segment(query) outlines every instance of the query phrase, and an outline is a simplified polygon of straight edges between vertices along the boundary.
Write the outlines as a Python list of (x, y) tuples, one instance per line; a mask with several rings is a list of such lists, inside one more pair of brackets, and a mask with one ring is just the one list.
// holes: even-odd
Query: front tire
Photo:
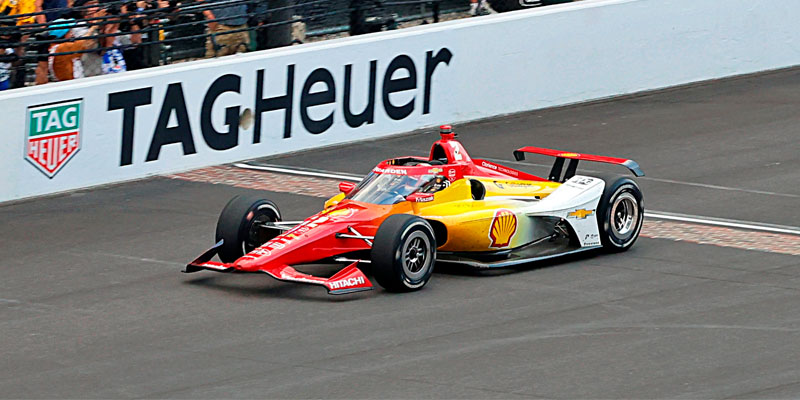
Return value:
[(620, 252), (628, 250), (638, 238), (642, 225), (644, 217), (643, 195), (636, 182), (629, 178), (606, 179), (606, 186), (598, 207), (598, 225), (603, 246), (608, 252)]
[(436, 253), (436, 242), (432, 227), (427, 221), (419, 217), (407, 214), (399, 214), (390, 216), (380, 225), (375, 236), (371, 252), (371, 257), (373, 273), (377, 282), (388, 291), (399, 292), (407, 292), (421, 289), (429, 280), (432, 274), (435, 263)]
[(217, 242), (224, 240), (223, 244), (219, 249), (218, 255), (222, 262), (231, 263), (278, 235), (280, 231), (261, 227), (264, 223), (281, 221), (281, 215), (277, 206), (271, 201), (255, 196), (243, 196), (239, 195), (231, 199), (220, 214), (217, 224), (215, 238)]

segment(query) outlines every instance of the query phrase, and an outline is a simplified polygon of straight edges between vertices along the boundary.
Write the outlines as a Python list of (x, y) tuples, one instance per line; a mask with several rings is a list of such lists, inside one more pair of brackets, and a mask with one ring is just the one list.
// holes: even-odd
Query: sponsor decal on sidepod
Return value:
[(489, 232), (489, 237), (492, 241), (489, 247), (499, 248), (509, 246), (511, 240), (515, 234), (517, 229), (517, 217), (511, 210), (505, 209), (500, 209), (495, 212)]

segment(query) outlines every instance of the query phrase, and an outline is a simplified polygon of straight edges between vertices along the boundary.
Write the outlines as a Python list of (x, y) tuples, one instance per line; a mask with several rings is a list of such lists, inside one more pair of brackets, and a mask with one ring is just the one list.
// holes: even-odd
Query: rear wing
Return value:
[[(627, 159), (568, 152), (564, 152), (557, 150), (527, 146), (514, 151), (514, 156), (517, 161), (521, 161), (525, 159), (525, 153), (539, 154), (556, 157), (554, 164), (548, 177), (550, 181), (564, 182), (575, 175), (578, 163), (581, 160), (621, 165), (627, 167), (635, 176), (639, 177), (644, 176), (644, 173), (635, 161)], [(570, 159), (569, 163), (563, 177), (561, 177), (565, 159)]]

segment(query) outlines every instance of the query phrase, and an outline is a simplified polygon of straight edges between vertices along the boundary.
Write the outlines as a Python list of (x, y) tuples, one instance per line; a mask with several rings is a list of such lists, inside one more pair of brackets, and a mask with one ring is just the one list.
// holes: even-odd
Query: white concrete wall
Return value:
[[(800, 64), (800, 0), (588, 0), (575, 3), (470, 19), (197, 62), (5, 92), (0, 97), (0, 202), (169, 172), (410, 131), (419, 128), (565, 104)], [(51, 178), (25, 159), (29, 124), (29, 108), (44, 104), (81, 99), (80, 150)], [(224, 92), (215, 100), (209, 114), (216, 131), (227, 133), (226, 108), (239, 107), (239, 113), (256, 108), (257, 70), (264, 70), (263, 98), (286, 94), (288, 65), (294, 65), (291, 128), (285, 138), (284, 111), (263, 112), (260, 142), (254, 143), (254, 127), (242, 122), (235, 147), (227, 135), (202, 134), (203, 104), (214, 81), (227, 74), (228, 84), (239, 82), (239, 90)], [(307, 107), (311, 119), (320, 120), (332, 113), (332, 125), (320, 133), (311, 133), (301, 120), (302, 97), (313, 103), (315, 98), (301, 93), (311, 72), (321, 67), (331, 74), (335, 91), (332, 104), (318, 97), (319, 105)], [(417, 78), (411, 89), (389, 94), (390, 102), (397, 106), (411, 102), (413, 110), (391, 118), (383, 101), (385, 74), (392, 60), (411, 60)], [(346, 122), (343, 109), (345, 65), (352, 65), (352, 110), (357, 113), (366, 106), (371, 62), (377, 63), (373, 121), (354, 127)], [(114, 109), (113, 104), (134, 101), (138, 92), (145, 105), (136, 106), (131, 148), (126, 151), (123, 129), (123, 109)], [(178, 112), (163, 106), (168, 85), (172, 84), (173, 107), (186, 106), (186, 122), (180, 126)], [(398, 89), (409, 72), (402, 64), (392, 76)], [(436, 63), (432, 73), (426, 70), (427, 53), (449, 61)], [(430, 75), (428, 111), (424, 109), (426, 75)], [(325, 83), (315, 83), (309, 92), (326, 91)], [(158, 117), (164, 112), (167, 124), (157, 129)], [(184, 143), (157, 145), (182, 138)], [(150, 148), (160, 150), (156, 158)]]

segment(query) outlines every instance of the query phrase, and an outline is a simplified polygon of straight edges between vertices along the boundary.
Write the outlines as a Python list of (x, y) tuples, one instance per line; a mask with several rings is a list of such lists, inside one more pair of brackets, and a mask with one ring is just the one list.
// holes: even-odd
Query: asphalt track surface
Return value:
[[(323, 288), (277, 282), (261, 275), (179, 274), (181, 267), (211, 244), (217, 214), (230, 197), (249, 190), (226, 186), (157, 178), (132, 183), (0, 206), (0, 266), (0, 398), (796, 398), (800, 397), (800, 257), (643, 237), (627, 254), (590, 254), (522, 268), (483, 274), (441, 267), (422, 292), (392, 295), (380, 289), (347, 296), (328, 296)], [(648, 209), (794, 226), (800, 225), (800, 68), (629, 98), (509, 116), (456, 127), (471, 156), (512, 161), (511, 149), (525, 145), (634, 158), (648, 174), (641, 181)], [(395, 155), (425, 153), (436, 135), (416, 134), (276, 158), (266, 162), (362, 174), (378, 161)], [(321, 208), (321, 198), (282, 193), (263, 193), (281, 205), (286, 218), (301, 219)], [(336, 268), (323, 268), (317, 273), (330, 275)], [(542, 167), (530, 166), (529, 171), (543, 173)]]

